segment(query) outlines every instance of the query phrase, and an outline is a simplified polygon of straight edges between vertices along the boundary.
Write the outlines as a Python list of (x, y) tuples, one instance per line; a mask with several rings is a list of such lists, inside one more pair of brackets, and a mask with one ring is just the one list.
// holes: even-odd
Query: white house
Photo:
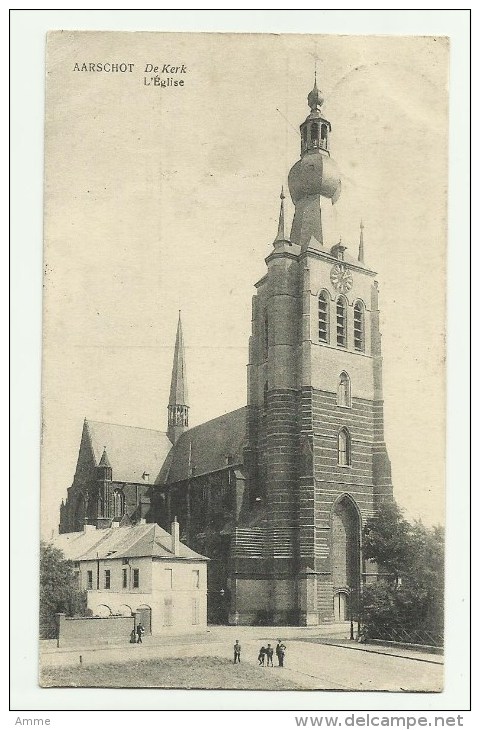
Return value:
[(205, 630), (207, 622), (207, 558), (195, 552), (179, 541), (179, 523), (175, 520), (170, 534), (156, 524), (141, 524), (100, 529), (86, 524), (82, 532), (60, 534), (52, 539), (53, 545), (63, 551), (66, 558), (74, 562), (78, 575), (80, 588), (87, 591), (87, 606), (96, 616), (129, 615), (135, 612), (145, 628), (147, 634), (182, 633)]

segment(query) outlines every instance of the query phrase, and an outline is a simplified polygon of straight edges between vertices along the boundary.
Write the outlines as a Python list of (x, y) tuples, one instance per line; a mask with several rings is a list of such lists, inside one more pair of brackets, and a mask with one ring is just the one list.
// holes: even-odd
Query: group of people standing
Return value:
[[(275, 650), (269, 642), (266, 647), (262, 646), (259, 651), (258, 660), (260, 666), (269, 666), (273, 667), (274, 665), (273, 661), (274, 653), (276, 654), (279, 667), (283, 667), (285, 658), (286, 646), (279, 638)], [(234, 645), (234, 664), (240, 663), (241, 651), (241, 645), (237, 639)]]

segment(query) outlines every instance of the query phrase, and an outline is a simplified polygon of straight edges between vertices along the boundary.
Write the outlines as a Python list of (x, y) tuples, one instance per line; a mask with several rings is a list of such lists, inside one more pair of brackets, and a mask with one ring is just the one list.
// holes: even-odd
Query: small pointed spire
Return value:
[(186, 368), (184, 344), (181, 317), (181, 310), (179, 310), (173, 365), (169, 402), (169, 405), (188, 405), (188, 400), (186, 376)]
[(274, 241), (285, 241), (285, 233), (284, 210), (284, 200), (285, 198), (283, 184), (282, 186), (280, 197), (281, 202), (280, 206), (280, 210), (278, 228), (276, 237)]
[(111, 465), (109, 461), (107, 453), (106, 446), (104, 446), (104, 447), (101, 459), (100, 458), (99, 466), (111, 468)]
[(188, 400), (185, 353), (181, 317), (181, 311), (179, 310), (175, 347), (172, 371), (171, 385), (168, 406), (168, 429), (167, 433), (173, 444), (178, 438), (188, 426)]
[(364, 227), (363, 220), (361, 220), (360, 223), (360, 236), (359, 249), (358, 260), (362, 263), (364, 263), (364, 238), (363, 233)]

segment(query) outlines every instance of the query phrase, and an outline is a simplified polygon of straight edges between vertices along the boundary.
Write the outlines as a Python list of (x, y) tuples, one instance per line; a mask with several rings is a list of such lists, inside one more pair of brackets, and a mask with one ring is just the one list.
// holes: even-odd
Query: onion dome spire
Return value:
[(361, 220), (360, 223), (360, 234), (359, 249), (358, 260), (362, 263), (364, 263), (364, 237), (363, 233), (364, 227), (363, 220)]
[(315, 72), (315, 76), (314, 87), (309, 93), (307, 98), (308, 104), (310, 108), (312, 113), (318, 112), (324, 101), (324, 98), (321, 91), (317, 88), (317, 80), (316, 69)]

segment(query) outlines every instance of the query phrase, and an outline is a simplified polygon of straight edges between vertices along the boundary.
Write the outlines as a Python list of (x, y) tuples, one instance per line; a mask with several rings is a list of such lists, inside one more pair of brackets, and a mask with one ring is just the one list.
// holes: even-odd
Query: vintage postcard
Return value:
[(445, 414), (445, 308), (447, 215), (449, 38), (441, 36), (366, 36), (64, 31), (49, 32), (46, 45), (42, 515), (40, 638), (40, 684), (44, 687), (148, 687), (213, 689), (441, 692), (443, 687)]

